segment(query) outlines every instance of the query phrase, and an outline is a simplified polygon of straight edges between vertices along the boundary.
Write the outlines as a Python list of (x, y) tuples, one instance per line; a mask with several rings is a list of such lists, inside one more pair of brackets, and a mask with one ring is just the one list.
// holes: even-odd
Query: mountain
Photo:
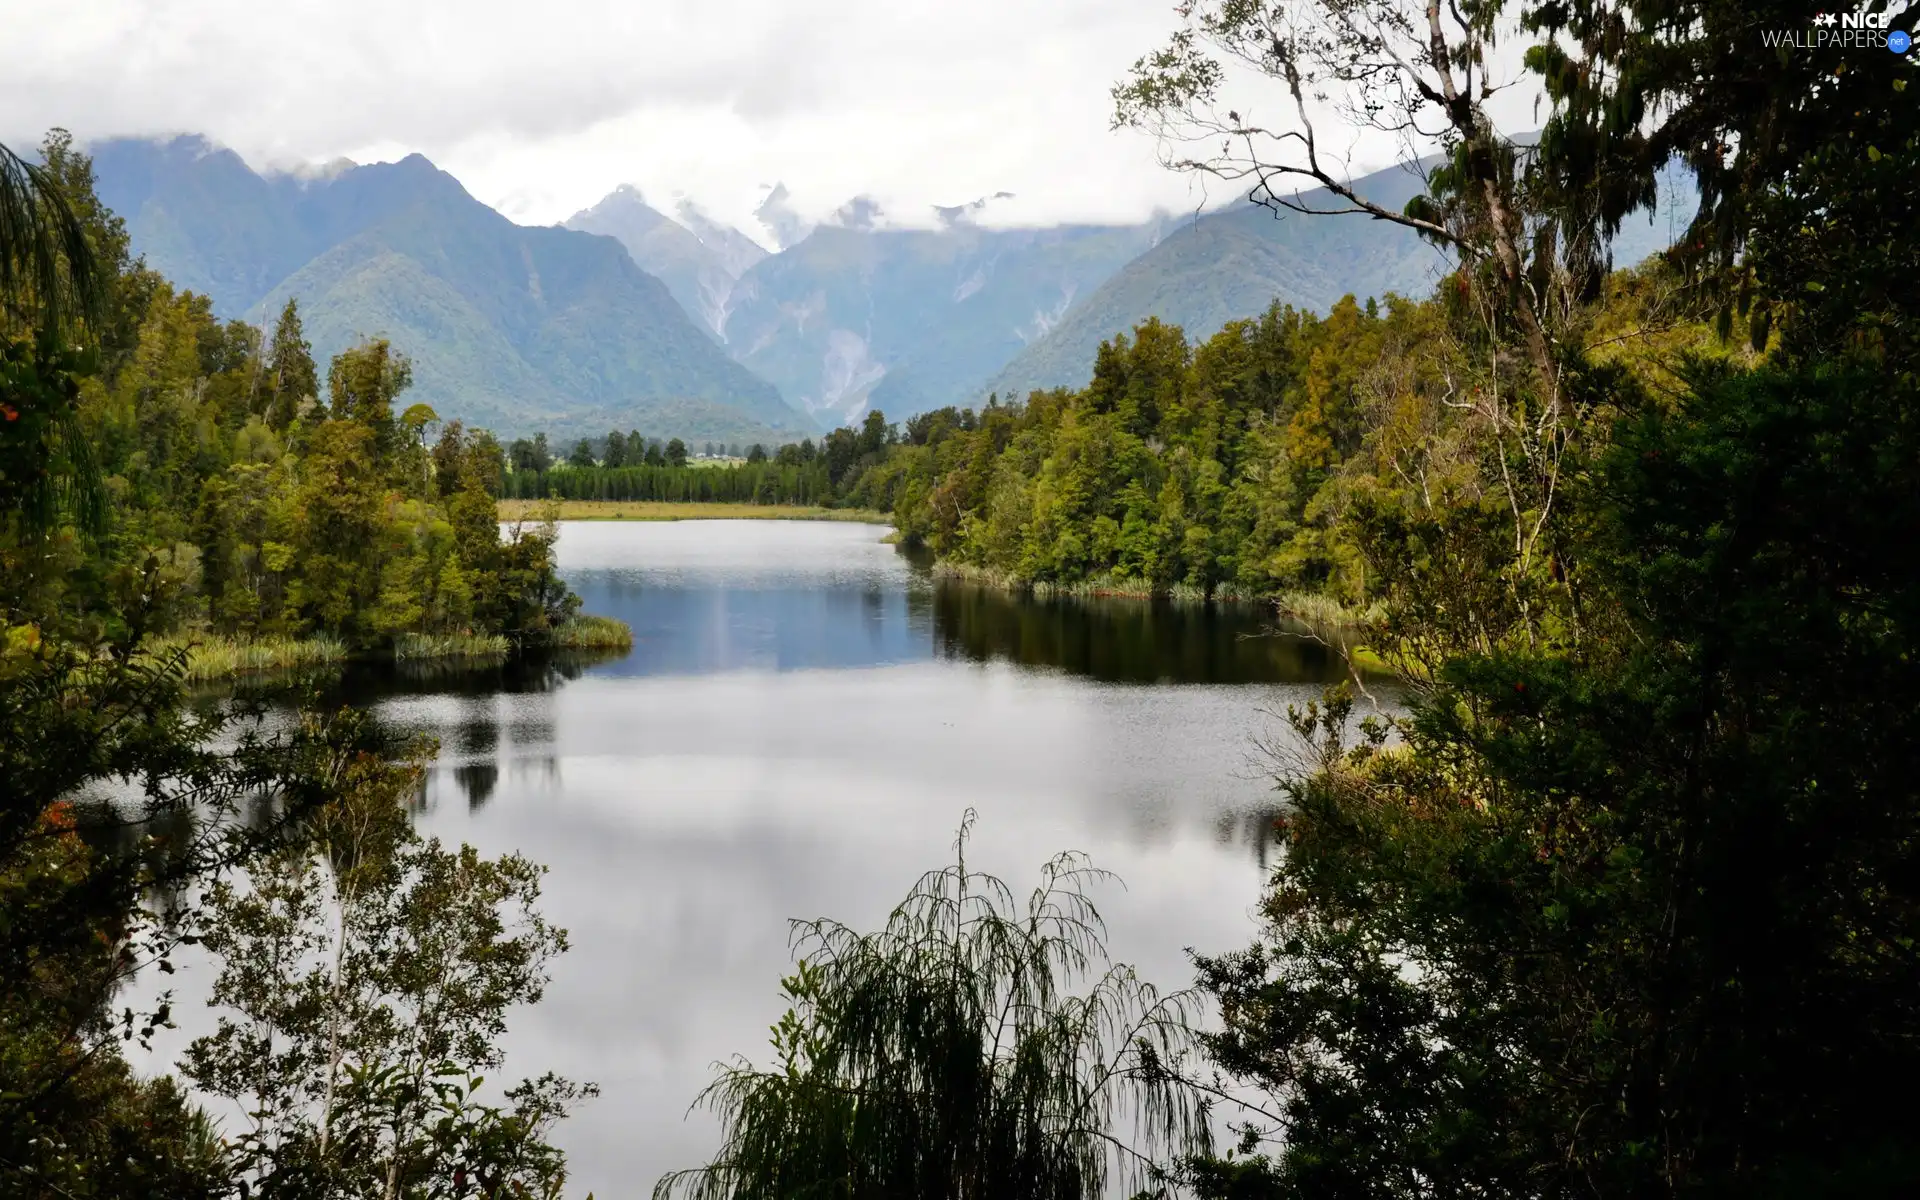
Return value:
[(680, 198), (676, 204), (674, 216), (677, 221), (695, 234), (718, 259), (720, 266), (727, 274), (736, 279), (747, 270), (768, 256), (768, 251), (740, 230), (713, 220), (690, 199)]
[(768, 253), (743, 234), (708, 219), (697, 208), (684, 200), (680, 206), (681, 219), (671, 218), (650, 206), (638, 190), (625, 184), (594, 206), (575, 214), (564, 223), (566, 228), (612, 237), (619, 241), (642, 269), (660, 279), (686, 312), (699, 320), (710, 334), (719, 337), (727, 319), (727, 303), (736, 279)]
[(269, 322), (289, 295), (298, 298), (319, 363), (363, 336), (386, 336), (415, 361), (412, 400), (430, 403), (445, 419), (462, 419), (510, 436), (543, 428), (563, 437), (621, 429), (706, 441), (784, 440), (815, 431), (811, 421), (785, 404), (775, 389), (738, 364), (688, 317), (664, 283), (641, 269), (617, 240), (571, 229), (520, 227), (470, 196), (456, 180), (417, 154), (390, 164), (340, 164), (305, 175), (257, 174), (236, 156), (193, 137), (164, 142), (114, 141), (91, 146), (101, 199), (126, 219), (135, 252), (181, 286), (206, 293), (221, 314)]
[[(1243, 202), (1202, 215), (1180, 226), (1091, 291), (1042, 338), (1029, 345), (967, 396), (968, 403), (994, 393), (1022, 398), (1031, 390), (1086, 384), (1100, 343), (1152, 316), (1183, 327), (1191, 338), (1209, 338), (1229, 321), (1257, 315), (1275, 301), (1323, 313), (1348, 292), (1362, 298), (1389, 293), (1425, 297), (1448, 267), (1442, 255), (1400, 225), (1354, 216), (1277, 215), (1269, 209)], [(1359, 180), (1360, 193), (1397, 210), (1424, 187), (1419, 175), (1397, 167)]]
[[(1206, 339), (1232, 320), (1256, 316), (1275, 301), (1322, 314), (1347, 293), (1362, 299), (1394, 293), (1424, 299), (1451, 265), (1446, 256), (1401, 225), (1355, 215), (1315, 216), (1273, 211), (1244, 201), (1203, 215), (1177, 228), (1074, 305), (1045, 337), (1035, 340), (964, 399), (969, 404), (993, 394), (1020, 398), (1037, 389), (1083, 386), (1089, 379), (1098, 345), (1151, 316), (1183, 327), (1191, 339)], [(1699, 199), (1690, 177), (1676, 168), (1661, 177), (1662, 202), (1653, 212), (1630, 217), (1612, 242), (1615, 263), (1630, 266), (1666, 248), (1691, 219)], [(1357, 180), (1358, 193), (1397, 211), (1425, 187), (1418, 171), (1398, 166)], [(1323, 191), (1302, 197), (1312, 207), (1337, 207), (1338, 201)]]
[(1073, 303), (1155, 242), (1165, 223), (1158, 220), (1132, 226), (1083, 226), (994, 230), (980, 227), (947, 209), (942, 229), (898, 229), (876, 224), (875, 213), (857, 202), (789, 247), (751, 267), (735, 284), (724, 329), (727, 348), (737, 359), (777, 385), (788, 402), (834, 425), (876, 406), (895, 418), (972, 398), (972, 389), (1028, 344), (1042, 337)]

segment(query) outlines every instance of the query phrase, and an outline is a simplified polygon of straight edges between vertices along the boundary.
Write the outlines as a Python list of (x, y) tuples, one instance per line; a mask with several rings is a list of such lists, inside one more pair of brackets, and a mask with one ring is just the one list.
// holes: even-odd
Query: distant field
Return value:
[(677, 502), (500, 500), (498, 506), (500, 519), (509, 521), (534, 517), (546, 506), (557, 507), (559, 520), (610, 520), (665, 521), (713, 519), (753, 519), (847, 521), (880, 524), (891, 523), (890, 515), (878, 511), (732, 503), (683, 503)]

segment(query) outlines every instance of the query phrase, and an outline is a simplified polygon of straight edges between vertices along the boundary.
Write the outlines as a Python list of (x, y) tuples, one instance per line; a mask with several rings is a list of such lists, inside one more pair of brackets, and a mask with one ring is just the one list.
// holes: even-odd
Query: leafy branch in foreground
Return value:
[(765, 1071), (740, 1058), (725, 1067), (700, 1100), (720, 1115), (727, 1130), (721, 1151), (708, 1167), (668, 1175), (655, 1188), (655, 1197), (1003, 1197), (1092, 1198), (1108, 1194), (1110, 1182), (1131, 1188), (1161, 1185), (1168, 1158), (1204, 1151), (1209, 1144), (1206, 1100), (1179, 1082), (1177, 1068), (1192, 1046), (1190, 994), (1162, 995), (1125, 965), (1108, 965), (1104, 924), (1086, 888), (1111, 877), (1074, 852), (1051, 859), (1023, 907), (1001, 879), (967, 869), (965, 852), (974, 817), (969, 811), (956, 839), (954, 864), (925, 874), (877, 933), (862, 934), (830, 919), (794, 922), (798, 971), (782, 983), (792, 1006), (772, 1031), (777, 1063)]
[(309, 823), (310, 837), (254, 864), (245, 889), (220, 881), (211, 889), (206, 945), (222, 962), (212, 1001), (224, 1010), (217, 1031), (192, 1043), (182, 1071), (205, 1091), (243, 1107), (248, 1122), (230, 1147), (238, 1177), (264, 1195), (466, 1197), (556, 1196), (565, 1178), (563, 1154), (545, 1139), (549, 1127), (595, 1090), (549, 1074), (504, 1090), (505, 1108), (481, 1102), (484, 1078), (501, 1065), (507, 1010), (541, 999), (551, 958), (566, 949), (566, 933), (546, 923), (536, 909), (543, 868), (515, 855), (487, 861), (468, 845), (452, 851), (413, 832), (404, 801), (419, 785), (425, 746), (409, 761), (362, 754), (346, 766), (338, 800)]

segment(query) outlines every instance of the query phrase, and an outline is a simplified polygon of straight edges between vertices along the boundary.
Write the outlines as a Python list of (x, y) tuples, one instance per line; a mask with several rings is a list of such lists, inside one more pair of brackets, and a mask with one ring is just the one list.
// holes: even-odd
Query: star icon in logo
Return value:
[(1816, 15), (1814, 19), (1815, 24), (1821, 26), (1831, 26), (1835, 24), (1837, 19), (1834, 13), (1823, 12)]

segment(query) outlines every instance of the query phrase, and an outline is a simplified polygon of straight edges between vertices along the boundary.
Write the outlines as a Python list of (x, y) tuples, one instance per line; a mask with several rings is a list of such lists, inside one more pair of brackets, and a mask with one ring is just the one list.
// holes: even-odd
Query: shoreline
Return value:
[(1253, 596), (1228, 588), (1208, 596), (1188, 586), (1157, 592), (1133, 582), (1100, 577), (1073, 584), (1023, 580), (995, 570), (962, 563), (935, 561), (931, 568), (932, 576), (1042, 600), (1064, 597), (1078, 599), (1107, 598), (1153, 601), (1158, 600), (1184, 605), (1228, 604), (1265, 607), (1274, 613), (1277, 621), (1294, 623), (1300, 632), (1337, 645), (1356, 669), (1375, 674), (1397, 676), (1400, 672), (1359, 639), (1384, 614), (1379, 601), (1359, 609), (1321, 594), (1292, 591)]
[(548, 510), (559, 520), (679, 521), (686, 520), (800, 520), (892, 524), (892, 514), (862, 509), (838, 509), (815, 506), (761, 505), (726, 502), (683, 502), (572, 500), (501, 500), (496, 503), (500, 521), (540, 519)]
[(478, 664), (501, 663), (527, 651), (627, 650), (634, 644), (631, 628), (617, 619), (584, 614), (569, 621), (544, 641), (517, 650), (508, 638), (499, 634), (400, 635), (387, 652), (352, 651), (341, 641), (330, 636), (241, 638), (202, 631), (161, 635), (146, 639), (139, 651), (148, 660), (164, 655), (183, 655), (181, 680), (190, 684), (216, 683), (305, 669), (337, 670), (355, 662), (386, 662), (401, 664), (460, 662)]
[(1160, 591), (1135, 581), (1103, 576), (1068, 584), (1023, 579), (994, 569), (936, 559), (931, 568), (933, 575), (1043, 599), (1061, 597), (1163, 600), (1187, 604), (1225, 603), (1273, 608), (1277, 614), (1315, 627), (1360, 632), (1384, 614), (1377, 602), (1360, 609), (1320, 594), (1303, 592), (1247, 593), (1234, 588), (1220, 588), (1209, 594), (1183, 584)]

